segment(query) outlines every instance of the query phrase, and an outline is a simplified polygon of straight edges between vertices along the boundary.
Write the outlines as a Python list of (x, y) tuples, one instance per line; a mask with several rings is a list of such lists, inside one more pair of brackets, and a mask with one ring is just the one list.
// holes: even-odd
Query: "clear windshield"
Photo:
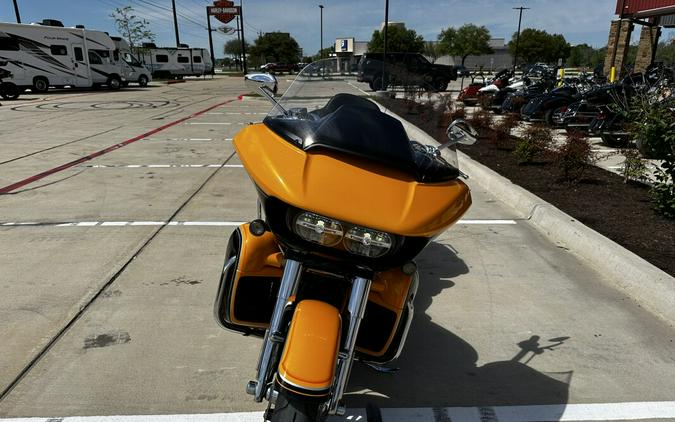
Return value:
[[(411, 86), (411, 81), (422, 80), (422, 76), (413, 74), (410, 70), (401, 64), (387, 63), (387, 72), (397, 72), (398, 80), (406, 80), (406, 85), (397, 86), (392, 80), (387, 90), (395, 95), (395, 99), (383, 99), (370, 89), (369, 81), (365, 80), (369, 71), (382, 69), (382, 62), (368, 59), (368, 68), (364, 69), (363, 60), (357, 69), (347, 61), (335, 58), (312, 62), (302, 70), (281, 97), (277, 98), (278, 104), (268, 114), (267, 119), (305, 121), (311, 124), (325, 117), (328, 103), (338, 94), (350, 94), (376, 103), (384, 113), (402, 120), (403, 125), (410, 140), (423, 145), (438, 147), (440, 142), (448, 142), (445, 138), (436, 140), (421, 130), (401, 118), (388, 108), (395, 108), (395, 103), (411, 96), (407, 94), (412, 89), (424, 90), (424, 86)], [(439, 151), (442, 158), (454, 167), (458, 168), (456, 148), (448, 147)], [(431, 100), (430, 106), (434, 106), (434, 101), (441, 101), (441, 94), (436, 93), (430, 96)], [(298, 138), (297, 143), (302, 144), (305, 140)]]

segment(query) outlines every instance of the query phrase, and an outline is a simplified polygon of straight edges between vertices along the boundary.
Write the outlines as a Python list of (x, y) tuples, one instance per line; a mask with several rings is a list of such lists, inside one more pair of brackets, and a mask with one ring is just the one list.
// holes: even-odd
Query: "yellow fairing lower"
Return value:
[(292, 321), (279, 367), (279, 376), (285, 383), (302, 391), (313, 392), (324, 391), (330, 388), (333, 379), (340, 336), (341, 322), (339, 311), (334, 307), (321, 301), (311, 300), (304, 300), (297, 305)]
[(246, 127), (235, 136), (234, 143), (238, 155), (253, 181), (263, 192), (293, 206), (354, 224), (404, 236), (433, 237), (458, 220), (470, 206), (471, 199), (468, 187), (462, 181), (454, 180), (434, 184), (420, 183), (404, 172), (357, 157), (326, 150), (308, 153), (284, 140), (262, 123)]

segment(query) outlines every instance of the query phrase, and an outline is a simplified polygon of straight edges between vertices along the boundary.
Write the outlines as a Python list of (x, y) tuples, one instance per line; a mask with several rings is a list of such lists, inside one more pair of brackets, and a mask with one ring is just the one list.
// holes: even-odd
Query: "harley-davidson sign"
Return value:
[(208, 15), (216, 17), (220, 22), (224, 23), (228, 23), (234, 19), (239, 13), (239, 7), (234, 6), (234, 2), (226, 0), (218, 0), (214, 2), (214, 6), (207, 6), (207, 11)]

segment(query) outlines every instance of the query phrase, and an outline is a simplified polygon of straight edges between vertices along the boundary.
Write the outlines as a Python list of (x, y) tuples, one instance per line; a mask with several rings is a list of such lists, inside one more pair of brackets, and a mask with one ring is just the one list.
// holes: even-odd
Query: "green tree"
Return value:
[(329, 58), (331, 54), (335, 53), (335, 50), (333, 46), (329, 47), (327, 47), (323, 49), (318, 52), (313, 56), (312, 57), (312, 61), (315, 61)]
[[(387, 51), (392, 52), (399, 52), (420, 53), (424, 52), (424, 41), (422, 36), (418, 35), (415, 30), (409, 29), (399, 26), (393, 26), (389, 25), (387, 33)], [(382, 53), (384, 49), (384, 33), (376, 29), (373, 33), (371, 40), (368, 44), (368, 52)]]
[(466, 24), (458, 29), (450, 27), (441, 31), (438, 37), (441, 51), (452, 56), (456, 56), (461, 57), (461, 64), (464, 65), (466, 58), (470, 56), (476, 56), (494, 53), (489, 44), (491, 37), (489, 30), (484, 26), (477, 26), (473, 24)]
[(109, 15), (115, 22), (118, 32), (124, 37), (125, 37), (132, 49), (143, 41), (154, 42), (155, 38), (155, 34), (150, 29), (150, 22), (145, 19), (140, 18), (134, 14), (134, 10), (130, 5), (122, 8), (117, 8)]
[(675, 40), (671, 40), (670, 42), (663, 42), (659, 43), (658, 48), (656, 54), (656, 60), (664, 63), (668, 65), (675, 65)]
[(263, 62), (296, 63), (300, 61), (301, 55), (301, 50), (296, 40), (287, 33), (277, 32), (270, 32), (259, 36), (255, 41), (254, 45), (250, 47), (250, 55), (253, 61), (261, 60)]
[(424, 50), (423, 54), (433, 63), (444, 53), (441, 50), (440, 45), (436, 42), (427, 41), (424, 46)]
[(571, 48), (570, 54), (567, 63), (568, 66), (578, 67), (582, 66), (587, 67), (591, 66), (591, 61), (594, 51), (592, 47), (587, 44), (580, 44)]
[[(239, 58), (242, 52), (242, 48), (241, 41), (237, 39), (232, 40), (228, 41), (224, 44), (224, 54), (232, 56), (234, 58)], [(250, 48), (250, 44), (246, 43), (247, 52)]]
[[(549, 63), (554, 63), (561, 58), (564, 60), (569, 56), (571, 47), (562, 35), (558, 34), (550, 34), (545, 31), (531, 28), (527, 28), (521, 32), (518, 53), (520, 61), (526, 63), (544, 62)], [(514, 33), (511, 41), (509, 42), (508, 47), (510, 54), (515, 55), (517, 34), (518, 33)]]

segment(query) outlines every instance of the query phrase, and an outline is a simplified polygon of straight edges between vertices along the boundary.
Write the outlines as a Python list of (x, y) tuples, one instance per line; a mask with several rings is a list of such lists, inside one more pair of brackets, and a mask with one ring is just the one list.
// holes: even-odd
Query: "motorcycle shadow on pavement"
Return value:
[[(533, 336), (514, 345), (513, 358), (507, 361), (496, 361), (478, 367), (478, 353), (469, 343), (447, 329), (436, 324), (426, 312), (435, 297), (456, 284), (451, 280), (458, 276), (469, 272), (467, 265), (454, 253), (451, 247), (434, 242), (417, 258), (420, 270), (420, 283), (415, 304), (415, 314), (406, 345), (399, 360), (392, 364), (400, 370), (392, 374), (376, 372), (367, 365), (356, 363), (353, 369), (346, 397), (347, 405), (351, 408), (362, 408), (371, 403), (383, 408), (504, 406), (519, 405), (562, 405), (557, 409), (562, 410), (567, 402), (572, 372), (544, 374), (526, 365), (533, 357), (564, 343), (566, 337), (548, 340), (554, 343), (543, 347), (539, 345), (539, 336)], [(463, 312), (461, 308), (443, 310), (450, 314)]]

